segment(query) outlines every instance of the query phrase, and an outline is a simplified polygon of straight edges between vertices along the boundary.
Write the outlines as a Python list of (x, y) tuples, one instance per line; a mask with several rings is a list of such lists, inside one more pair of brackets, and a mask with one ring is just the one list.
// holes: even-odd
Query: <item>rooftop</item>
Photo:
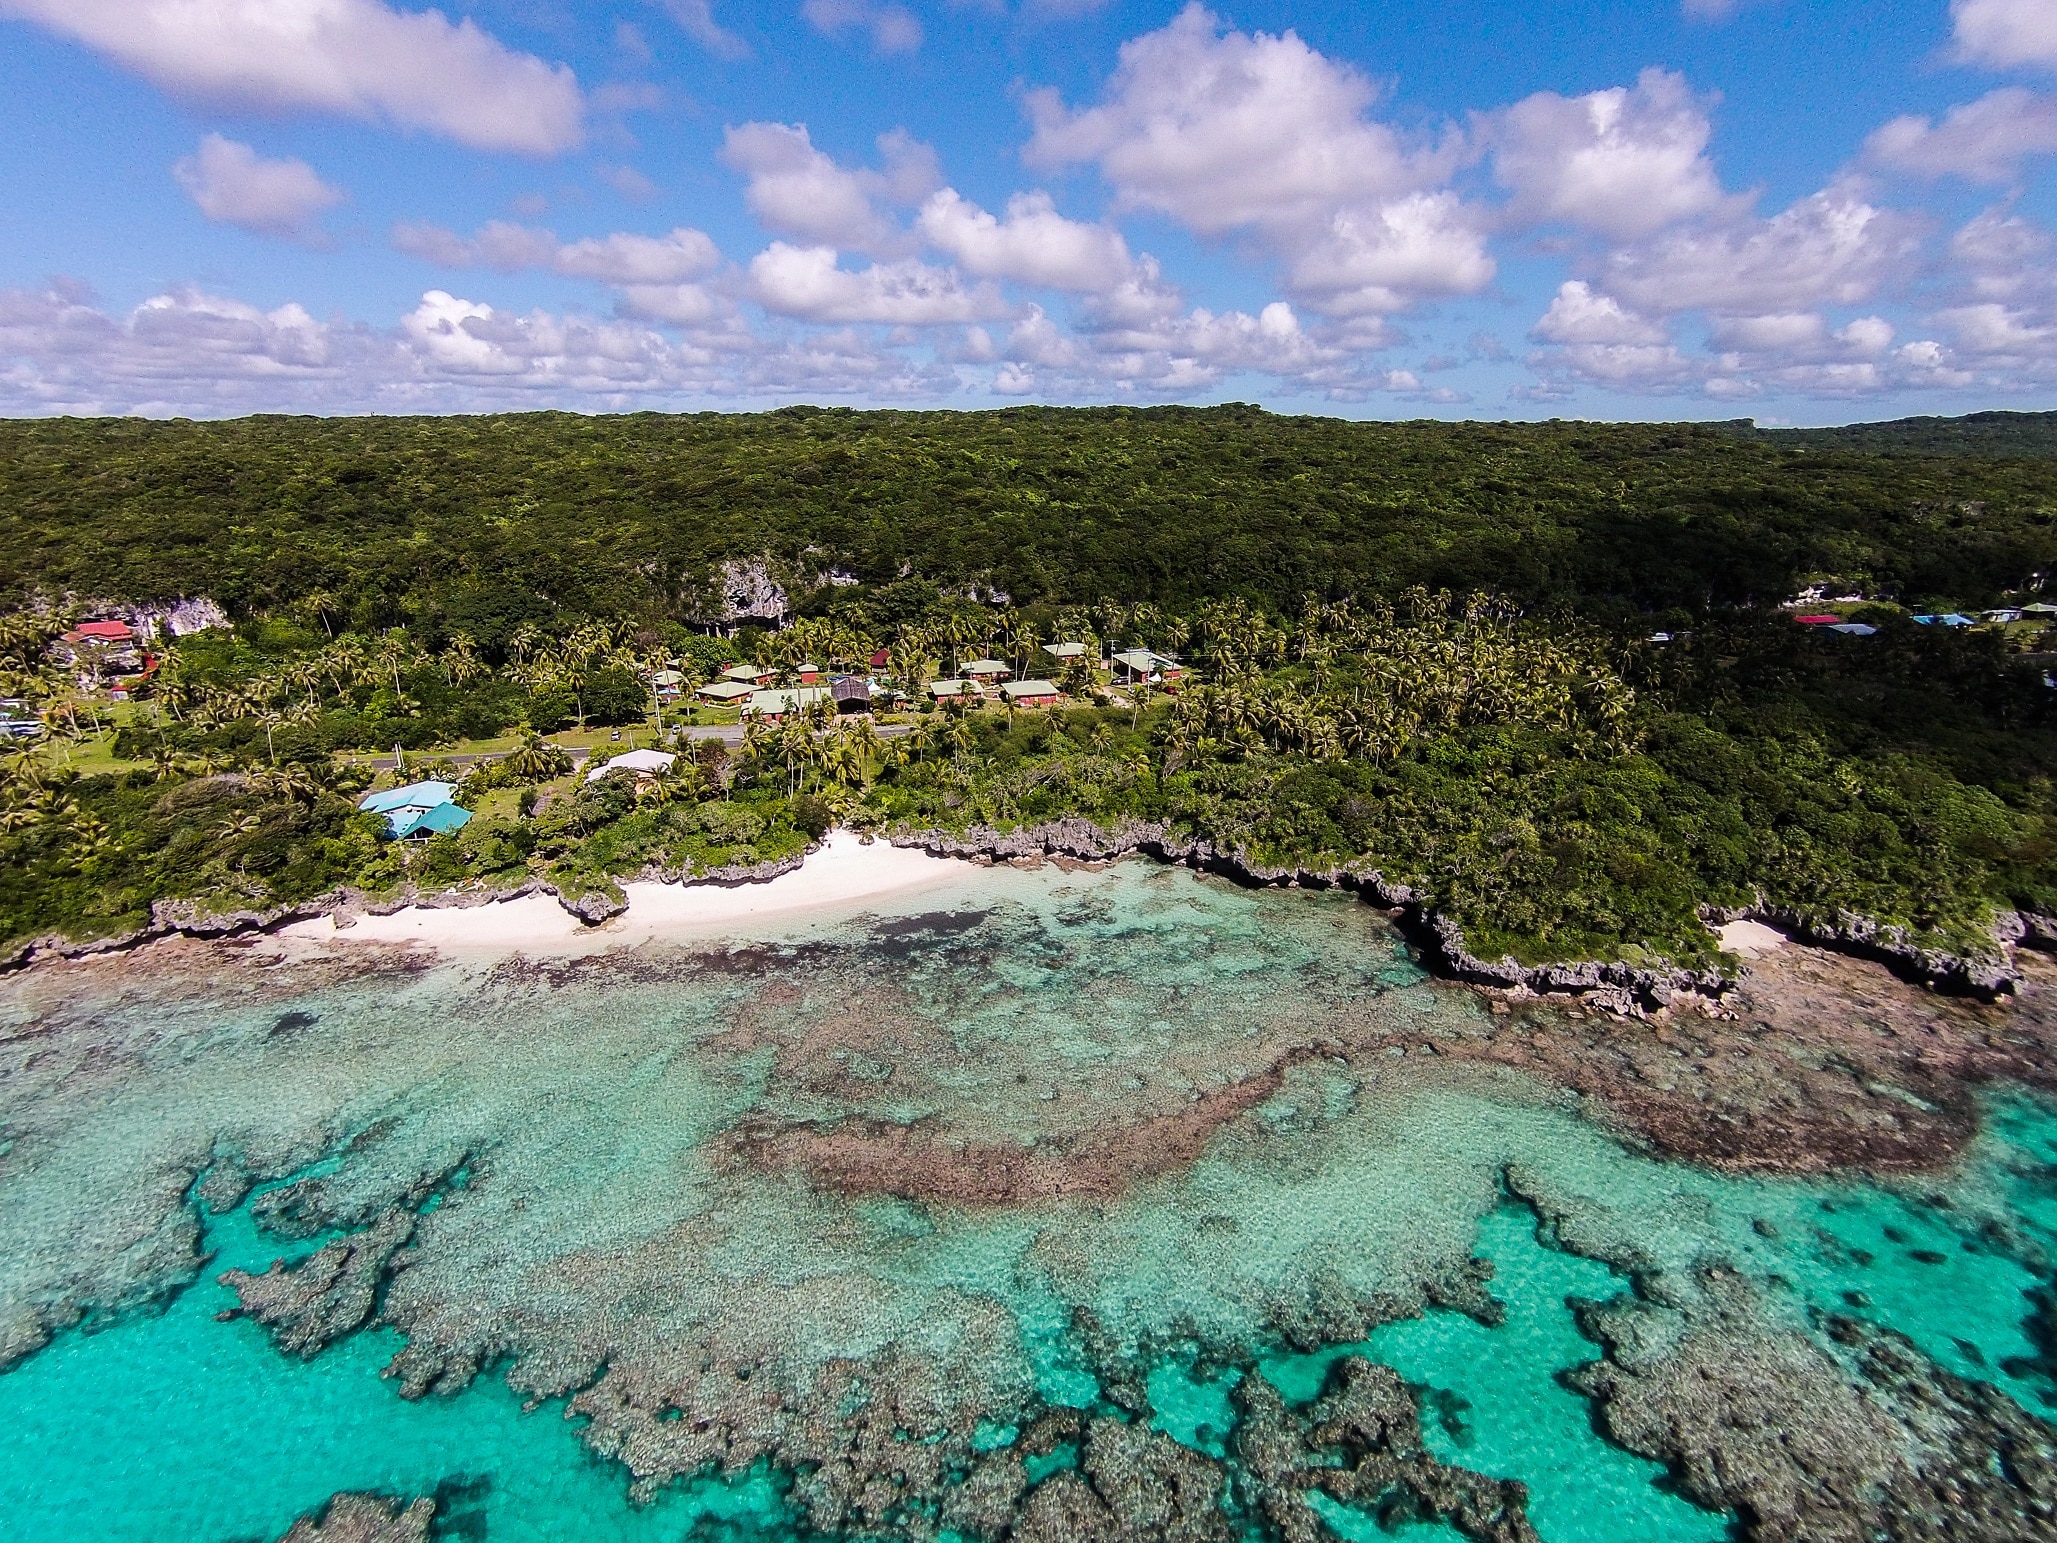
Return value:
[(669, 772), (676, 758), (672, 753), (653, 750), (634, 750), (615, 757), (586, 773), (585, 781), (589, 783), (598, 781), (617, 770), (660, 775)]
[(367, 812), (387, 814), (406, 809), (427, 809), (450, 802), (456, 790), (454, 784), (438, 781), (421, 781), (382, 792), (369, 793), (360, 800), (358, 808)]
[(789, 712), (802, 710), (829, 697), (829, 688), (816, 686), (807, 687), (766, 689), (753, 692), (743, 711), (753, 715), (779, 716)]

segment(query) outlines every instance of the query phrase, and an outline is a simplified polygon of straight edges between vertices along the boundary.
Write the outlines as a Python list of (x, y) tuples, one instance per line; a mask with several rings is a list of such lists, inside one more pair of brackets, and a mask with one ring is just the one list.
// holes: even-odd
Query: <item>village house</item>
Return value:
[(1048, 707), (1056, 705), (1062, 695), (1055, 684), (1046, 680), (1029, 679), (1021, 681), (1004, 683), (1001, 688), (1008, 705), (1016, 707)]
[(684, 676), (676, 670), (664, 669), (650, 674), (649, 681), (659, 702), (675, 702), (683, 695)]
[(830, 689), (837, 713), (841, 715), (851, 715), (871, 712), (873, 692), (871, 681), (861, 676), (843, 676), (833, 682)]
[(695, 694), (699, 699), (721, 706), (734, 706), (753, 695), (758, 688), (751, 683), (730, 679), (721, 679), (701, 686)]
[(829, 687), (804, 687), (764, 689), (754, 692), (742, 708), (744, 716), (777, 723), (790, 713), (804, 712), (816, 703), (830, 698)]
[(668, 774), (677, 758), (671, 753), (653, 750), (635, 750), (616, 756), (587, 772), (584, 781), (590, 785), (618, 772), (635, 774), (639, 782), (645, 779)]
[(927, 689), (930, 695), (937, 700), (948, 698), (980, 698), (983, 694), (977, 683), (971, 680), (960, 678), (943, 678), (930, 682)]
[(1173, 684), (1182, 678), (1182, 666), (1174, 659), (1146, 649), (1136, 649), (1114, 654), (1111, 662), (1116, 681), (1126, 684)]
[(1012, 675), (1011, 668), (1004, 662), (992, 659), (976, 659), (964, 665), (960, 674), (977, 682), (982, 686), (988, 686), (1007, 679)]
[(439, 781), (422, 781), (383, 792), (367, 794), (358, 803), (359, 810), (384, 816), (388, 820), (389, 834), (394, 839), (421, 837), (462, 828), (471, 818), (470, 813), (454, 803), (455, 785)]
[(1053, 642), (1041, 646), (1041, 651), (1061, 664), (1067, 664), (1072, 660), (1084, 657), (1088, 651), (1087, 645), (1079, 642)]
[(773, 679), (774, 673), (769, 667), (755, 664), (735, 664), (724, 669), (720, 678), (761, 688)]

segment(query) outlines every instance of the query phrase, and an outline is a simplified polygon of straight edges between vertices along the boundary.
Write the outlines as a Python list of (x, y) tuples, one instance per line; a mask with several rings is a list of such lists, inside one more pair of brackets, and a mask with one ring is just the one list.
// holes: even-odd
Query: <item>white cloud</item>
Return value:
[(656, 197), (660, 190), (650, 179), (630, 165), (602, 165), (595, 168), (595, 175), (605, 184), (626, 200), (636, 203), (646, 202)]
[(872, 0), (803, 0), (802, 15), (819, 32), (833, 38), (841, 38), (855, 32), (868, 33), (875, 52), (881, 55), (912, 52), (919, 48), (924, 37), (920, 21), (905, 7), (898, 4), (879, 4)]
[(915, 230), (931, 247), (952, 257), (970, 275), (1082, 292), (1104, 292), (1125, 280), (1132, 271), (1132, 259), (1121, 233), (1106, 226), (1073, 221), (1058, 214), (1047, 192), (1019, 193), (1010, 200), (1004, 222), (947, 187), (929, 196), (915, 220)]
[(0, 413), (174, 413), (211, 417), (261, 410), (340, 412), (470, 411), (542, 406), (613, 410), (722, 401), (856, 394), (875, 401), (930, 401), (955, 391), (960, 384), (951, 366), (884, 346), (862, 329), (825, 329), (782, 340), (755, 336), (737, 326), (690, 332), (678, 342), (628, 318), (597, 319), (514, 312), (443, 290), (432, 290), (390, 329), (315, 321), (297, 304), (266, 311), (189, 289), (157, 296), (123, 317), (101, 312), (79, 286), (61, 281), (42, 291), (0, 291)]
[(1474, 294), (1490, 283), (1497, 269), (1478, 227), (1455, 193), (1413, 193), (1372, 207), (1338, 209), (1318, 238), (1302, 246), (1287, 262), (1288, 287), (1321, 311), (1338, 316), (1391, 312), (1426, 296)]
[(1204, 237), (1250, 232), (1284, 265), (1286, 291), (1308, 307), (1338, 317), (1397, 310), (1426, 297), (1477, 292), (1491, 281), (1496, 267), (1485, 249), (1482, 219), (1443, 186), (1462, 158), (1461, 142), (1412, 146), (1387, 125), (1367, 116), (1377, 92), (1360, 73), (1315, 51), (1296, 35), (1228, 32), (1211, 12), (1193, 3), (1165, 28), (1129, 41), (1098, 105), (1072, 111), (1052, 91), (1033, 93), (1028, 100), (1036, 131), (1024, 155), (1039, 166), (1093, 163), (1116, 191), (1118, 207), (1164, 212)]
[(1035, 130), (1025, 158), (1040, 166), (1095, 162), (1127, 207), (1160, 210), (1202, 234), (1217, 235), (1247, 226), (1324, 225), (1339, 203), (1375, 202), (1438, 183), (1453, 159), (1447, 153), (1409, 150), (1390, 127), (1364, 117), (1377, 92), (1361, 74), (1316, 52), (1296, 35), (1222, 33), (1220, 20), (1195, 2), (1166, 27), (1122, 45), (1119, 65), (1100, 105), (1072, 112), (1052, 91), (1035, 92), (1027, 99)]
[(897, 223), (879, 210), (875, 201), (906, 205), (919, 202), (940, 182), (934, 151), (898, 131), (879, 137), (883, 170), (847, 169), (813, 146), (806, 126), (753, 121), (727, 130), (721, 155), (723, 162), (746, 176), (745, 203), (771, 232), (805, 242), (882, 255), (902, 255), (912, 251), (913, 241)]
[(685, 33), (709, 52), (723, 59), (740, 59), (750, 55), (750, 49), (740, 38), (720, 26), (714, 17), (710, 0), (656, 0), (659, 5)]
[(1981, 299), (2017, 300), (2036, 295), (2057, 296), (2057, 265), (2052, 265), (2053, 243), (2048, 233), (2002, 205), (1982, 212), (1953, 235), (1949, 248), (1950, 261), (1974, 297)]
[(749, 263), (749, 293), (760, 305), (777, 314), (807, 321), (917, 326), (971, 322), (1003, 316), (1010, 309), (991, 286), (966, 287), (955, 270), (935, 267), (912, 259), (874, 265), (856, 274), (839, 268), (835, 249), (826, 246), (798, 247), (776, 241)]
[(1954, 35), (1959, 54), (1967, 60), (2004, 68), (2025, 65), (2057, 66), (2057, 10), (2046, 0), (1953, 0)]
[(268, 108), (311, 108), (426, 130), (475, 148), (549, 155), (573, 147), (582, 139), (583, 100), (572, 70), (509, 49), (468, 19), (453, 23), (438, 11), (400, 12), (376, 0), (0, 0), (0, 9), (72, 37), (174, 92)]
[(613, 285), (666, 285), (701, 277), (720, 265), (720, 254), (711, 238), (696, 229), (682, 226), (659, 238), (624, 232), (562, 244), (552, 231), (494, 220), (468, 239), (433, 224), (400, 224), (392, 235), (394, 247), (442, 266), (455, 268), (486, 267), (505, 272), (538, 269)]
[(1547, 311), (1532, 330), (1532, 335), (1541, 340), (1565, 344), (1648, 345), (1666, 341), (1665, 329), (1652, 321), (1629, 313), (1612, 297), (1595, 293), (1586, 282), (1575, 280), (1562, 284)]
[(2026, 359), (2057, 360), (2057, 326), (2038, 319), (2030, 313), (1994, 302), (1946, 309), (1931, 319), (1953, 335), (1958, 347), (1973, 354), (2022, 360)]
[(1904, 267), (1918, 248), (1925, 222), (1917, 216), (1872, 205), (1859, 186), (1845, 182), (1804, 198), (1770, 219), (1731, 220), (1669, 232), (1646, 244), (1616, 250), (1604, 262), (1604, 288), (1638, 309), (1657, 315), (1706, 308), (1738, 314), (1764, 314), (1808, 309), (1818, 304), (1861, 304)]
[(2015, 86), (1996, 90), (1972, 102), (1951, 108), (1939, 125), (1919, 115), (1905, 115), (1889, 121), (1867, 139), (1863, 153), (1870, 163), (1930, 178), (1955, 175), (1976, 182), (2001, 183), (2015, 178), (2021, 161), (2031, 156), (2057, 153), (2057, 101)]
[(1519, 223), (1566, 222), (1619, 239), (1644, 238), (1666, 225), (1714, 209), (1724, 196), (1706, 151), (1712, 128), (1703, 105), (1694, 99), (1682, 76), (1651, 68), (1642, 72), (1634, 88), (1617, 87), (1570, 99), (1542, 91), (1485, 120), (1485, 135), (1493, 144), (1496, 179), (1513, 193), (1507, 215)]
[(303, 160), (266, 160), (247, 145), (211, 132), (201, 140), (195, 154), (176, 162), (172, 175), (208, 219), (260, 233), (315, 244), (324, 240), (318, 225), (319, 216), (346, 199), (344, 192), (325, 183)]

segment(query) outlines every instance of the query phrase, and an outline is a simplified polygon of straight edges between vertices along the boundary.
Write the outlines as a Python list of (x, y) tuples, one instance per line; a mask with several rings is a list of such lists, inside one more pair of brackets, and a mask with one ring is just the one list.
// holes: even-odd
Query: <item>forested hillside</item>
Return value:
[(2057, 412), (1992, 411), (1956, 417), (1919, 417), (1830, 428), (1751, 430), (1761, 440), (1778, 445), (1880, 452), (2035, 458), (2057, 458)]
[[(0, 696), (36, 718), (0, 765), (0, 946), (135, 928), (165, 901), (217, 910), (301, 901), (339, 886), (550, 883), (584, 895), (644, 871), (701, 872), (787, 858), (834, 820), (864, 830), (1007, 828), (1064, 816), (1158, 821), (1270, 864), (1374, 867), (1486, 950), (1527, 960), (1713, 958), (1706, 914), (1755, 905), (1827, 927), (1861, 916), (1951, 952), (1987, 953), (1996, 910), (2057, 916), (2057, 629), (2033, 609), (1983, 621), (1909, 614), (2025, 601), (2057, 567), (2057, 459), (1801, 445), (1736, 426), (1364, 424), (1232, 408), (900, 414), (795, 409), (755, 416), (0, 423)], [(827, 701), (738, 725), (734, 709), (658, 707), (661, 681), (685, 697), (740, 657), (789, 687), (817, 666), (878, 685), (877, 711), (844, 720)], [(464, 781), (465, 826), (410, 846), (353, 805), (375, 771), (362, 757), (398, 747)], [(80, 622), (108, 607), (187, 595), (222, 601), (235, 622), (128, 664), (119, 701)], [(705, 636), (720, 563), (761, 558), (786, 587), (798, 624)], [(584, 780), (561, 737), (598, 726), (679, 752), (665, 776)], [(1038, 711), (934, 688), (980, 657), (1050, 682)], [(1781, 604), (1814, 583), (1862, 593), (1845, 632), (1801, 623)], [(1176, 655), (1170, 675), (1116, 666), (1130, 648)]]
[(1818, 574), (1917, 605), (1979, 605), (2057, 560), (2057, 462), (1824, 450), (1715, 427), (1653, 425), (1362, 423), (1225, 408), (1014, 409), (976, 414), (790, 409), (759, 415), (318, 419), (263, 417), (216, 423), (62, 420), (0, 423), (0, 598), (69, 593), (143, 599), (207, 593), (241, 616), (318, 605), (329, 628), (463, 631), (491, 652), (524, 620), (550, 628), (581, 616), (684, 620), (702, 606), (713, 563), (763, 553), (804, 582), (838, 566), (873, 584), (911, 571), (947, 586), (987, 582), (1024, 604), (1122, 599), (1178, 606), (1227, 595), (1285, 608), (1308, 596), (1396, 594), (1411, 585), (1501, 593), (1528, 605), (1570, 602), (1593, 614), (1778, 601)]

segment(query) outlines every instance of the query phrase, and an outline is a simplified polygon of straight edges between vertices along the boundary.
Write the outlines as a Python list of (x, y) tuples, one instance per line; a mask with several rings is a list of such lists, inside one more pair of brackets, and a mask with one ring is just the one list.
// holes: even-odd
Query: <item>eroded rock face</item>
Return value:
[(411, 1236), (416, 1218), (410, 1210), (394, 1206), (363, 1232), (330, 1243), (294, 1267), (278, 1261), (261, 1276), (238, 1270), (225, 1271), (218, 1279), (236, 1291), (241, 1306), (221, 1317), (250, 1316), (270, 1330), (282, 1350), (305, 1358), (314, 1356), (338, 1338), (362, 1326), (373, 1314), (380, 1282), (395, 1253)]
[(282, 1538), (280, 1543), (427, 1543), (436, 1508), (433, 1499), (425, 1498), (404, 1501), (379, 1495), (346, 1492), (336, 1495), (317, 1512), (298, 1519)]
[(1829, 1340), (1851, 1354), (1849, 1367), (1802, 1333), (1766, 1328), (1751, 1310), (1751, 1293), (1740, 1277), (1714, 1269), (1699, 1282), (1714, 1312), (1682, 1330), (1669, 1310), (1626, 1299), (1581, 1314), (1586, 1330), (1608, 1347), (1608, 1358), (1571, 1373), (1572, 1384), (1596, 1399), (1604, 1431), (1627, 1449), (1669, 1464), (1686, 1496), (1711, 1509), (1735, 1511), (1747, 1537), (1767, 1543), (1861, 1543), (1876, 1539), (2057, 1540), (2057, 1431), (1990, 1386), (1967, 1382), (1933, 1365), (1900, 1336), (1843, 1317), (1828, 1321)]
[(1331, 1535), (1307, 1497), (1317, 1491), (1340, 1503), (1371, 1508), (1386, 1524), (1441, 1518), (1478, 1543), (1536, 1543), (1538, 1536), (1526, 1517), (1527, 1489), (1520, 1481), (1495, 1479), (1437, 1461), (1422, 1443), (1418, 1406), (1397, 1372), (1353, 1355), (1336, 1362), (1325, 1391), (1307, 1410), (1290, 1410), (1270, 1382), (1254, 1371), (1240, 1382), (1234, 1395), (1242, 1417), (1234, 1444), (1250, 1484), (1249, 1503), (1287, 1543), (1322, 1543)]

